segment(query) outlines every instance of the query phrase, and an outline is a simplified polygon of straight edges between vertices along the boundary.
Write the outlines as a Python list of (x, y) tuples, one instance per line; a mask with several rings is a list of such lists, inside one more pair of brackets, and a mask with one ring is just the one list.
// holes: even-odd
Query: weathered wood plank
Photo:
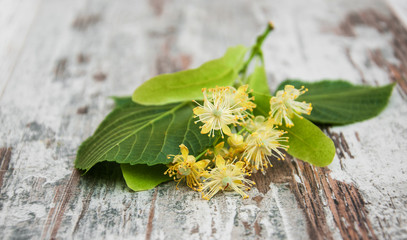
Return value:
[(12, 148), (0, 148), (0, 190), (3, 183), (3, 179), (5, 174), (8, 170), (11, 157)]
[[(0, 234), (4, 239), (25, 238), (117, 238), (158, 239), (181, 238), (247, 239), (260, 238), (285, 239), (402, 239), (407, 237), (406, 168), (404, 162), (407, 144), (406, 125), (407, 31), (386, 4), (380, 1), (323, 0), (299, 1), (169, 1), (67, 1), (44, 0), (31, 2), (23, 8), (14, 1), (8, 1), (1, 10), (0, 29), (7, 34), (0, 35), (0, 42), (13, 43), (16, 50), (8, 51), (6, 45), (0, 46), (0, 86), (4, 93), (0, 97), (0, 169)], [(338, 151), (334, 161), (328, 168), (316, 168), (295, 159), (278, 162), (265, 174), (253, 175), (259, 185), (250, 191), (250, 199), (244, 200), (230, 193), (217, 196), (209, 202), (200, 199), (200, 195), (183, 187), (177, 192), (173, 183), (166, 183), (153, 190), (135, 193), (127, 189), (118, 169), (103, 164), (84, 176), (72, 168), (78, 145), (90, 135), (113, 106), (107, 95), (127, 95), (145, 80), (159, 73), (176, 71), (200, 65), (204, 61), (220, 56), (228, 46), (236, 44), (250, 45), (269, 19), (274, 21), (277, 28), (265, 45), (266, 60), (270, 82), (273, 87), (286, 78), (298, 78), (313, 81), (325, 78), (344, 78), (356, 83), (379, 85), (395, 82), (399, 83), (387, 109), (378, 118), (348, 126), (324, 128), (334, 141)]]
[(12, 76), (20, 54), (25, 44), (28, 32), (35, 18), (38, 9), (40, 5), (40, 1), (36, 0), (32, 1), (24, 1), (2, 0), (0, 3), (2, 7), (0, 9), (0, 27), (1, 31), (0, 46), (0, 59), (3, 59), (0, 63), (0, 97), (3, 94), (5, 87)]
[[(374, 85), (381, 85), (393, 81), (399, 83), (393, 96), (389, 108), (376, 119), (344, 127), (335, 127), (330, 129), (330, 134), (335, 141), (337, 148), (336, 160), (330, 167), (330, 176), (340, 181), (336, 183), (351, 188), (355, 187), (360, 194), (360, 203), (364, 203), (365, 210), (359, 208), (353, 209), (348, 206), (346, 197), (338, 199), (338, 192), (331, 196), (321, 187), (317, 188), (323, 191), (321, 197), (338, 201), (338, 207), (343, 203), (348, 207), (338, 212), (340, 217), (335, 217), (331, 204), (328, 212), (325, 207), (327, 221), (333, 217), (335, 229), (340, 229), (339, 233), (343, 238), (353, 238), (347, 234), (353, 231), (361, 235), (352, 237), (361, 239), (364, 235), (364, 229), (356, 226), (364, 226), (369, 237), (401, 239), (405, 237), (405, 214), (391, 210), (389, 203), (395, 199), (398, 206), (404, 206), (405, 186), (405, 179), (402, 161), (405, 147), (405, 128), (401, 124), (405, 118), (405, 93), (403, 85), (406, 81), (402, 54), (407, 42), (403, 40), (407, 36), (405, 30), (383, 3), (367, 4), (361, 0), (351, 5), (344, 1), (339, 8), (334, 3), (325, 10), (330, 14), (329, 19), (321, 8), (308, 8), (299, 4), (298, 8), (302, 9), (296, 16), (298, 20), (292, 34), (287, 33), (279, 35), (280, 39), (274, 39), (282, 46), (271, 46), (268, 52), (278, 52), (280, 48), (297, 49), (295, 60), (287, 59), (282, 61), (280, 55), (267, 59), (269, 63), (273, 61), (271, 73), (279, 81), (287, 77), (313, 80), (324, 78), (344, 78), (352, 81)], [(368, 218), (364, 220), (356, 218), (356, 224), (349, 223), (348, 214), (357, 215), (356, 209), (367, 212)], [(383, 65), (378, 65), (370, 53), (377, 50), (385, 60)], [(309, 233), (322, 233), (312, 222), (309, 226)], [(315, 19), (326, 19), (323, 23), (319, 22), (318, 27), (313, 27), (311, 15)], [(282, 39), (294, 39), (297, 35), (297, 43), (288, 43)], [(300, 192), (300, 199), (306, 199), (308, 192)], [(312, 203), (305, 204), (305, 209), (312, 209)], [(392, 125), (396, 125), (401, 128), (394, 131)], [(355, 34), (343, 34), (344, 30), (350, 32)], [(330, 233), (335, 234), (330, 224)], [(346, 232), (343, 231), (343, 226), (347, 226)], [(304, 174), (298, 169), (299, 176)], [(391, 111), (392, 106), (397, 110)], [(282, 13), (288, 12), (280, 9)]]
[(407, 14), (406, 16), (407, 10), (407, 2), (402, 0), (386, 0), (386, 1), (389, 6), (391, 10), (393, 10), (395, 15), (399, 20), (403, 25), (404, 23), (404, 28), (407, 28)]

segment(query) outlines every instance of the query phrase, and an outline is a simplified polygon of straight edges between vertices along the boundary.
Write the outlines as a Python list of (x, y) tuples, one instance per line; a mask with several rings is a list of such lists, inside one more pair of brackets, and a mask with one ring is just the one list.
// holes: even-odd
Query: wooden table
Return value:
[[(123, 1), (1, 0), (0, 7), (0, 237), (4, 239), (243, 239), (407, 239), (407, 233), (407, 35), (407, 2), (403, 0), (365, 0), (251, 1), (247, 0), (179, 1), (152, 0), (148, 1)], [(136, 193), (128, 190), (118, 170), (101, 165), (99, 171), (109, 172), (104, 177), (97, 177), (91, 173), (84, 176), (72, 167), (79, 144), (89, 136), (114, 105), (108, 96), (129, 94), (144, 81), (157, 74), (177, 71), (198, 66), (205, 61), (221, 56), (229, 45), (244, 44), (250, 46), (269, 20), (273, 20), (276, 29), (267, 40), (264, 47), (268, 78), (273, 89), (287, 77), (313, 81), (324, 79), (346, 79), (356, 84), (379, 85), (397, 82), (388, 107), (376, 118), (347, 126), (325, 127), (324, 131), (334, 140), (337, 150), (333, 163), (328, 168), (317, 168), (295, 159), (275, 163), (266, 175), (256, 174), (257, 187), (250, 191), (247, 201), (232, 193), (218, 195), (210, 201), (202, 200), (199, 194), (182, 187), (176, 192), (174, 182), (163, 184), (155, 189)]]

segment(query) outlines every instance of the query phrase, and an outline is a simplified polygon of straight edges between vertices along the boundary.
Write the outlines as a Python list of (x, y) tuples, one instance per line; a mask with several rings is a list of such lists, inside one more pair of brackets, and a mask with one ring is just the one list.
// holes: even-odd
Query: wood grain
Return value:
[[(52, 0), (20, 1), (2, 0), (0, 11), (0, 213), (0, 236), (4, 239), (82, 239), (91, 237), (95, 239), (401, 239), (407, 239), (407, 167), (405, 160), (407, 145), (407, 129), (405, 122), (407, 115), (407, 35), (403, 0), (362, 0), (258, 1), (233, 0), (217, 1), (168, 1), (152, 0), (138, 1), (76, 0), (72, 1)], [(270, 87), (274, 88), (287, 77), (312, 81), (343, 78), (356, 84), (381, 85), (397, 82), (387, 110), (374, 119), (346, 126), (323, 126), (323, 130), (335, 141), (336, 157), (328, 168), (317, 168), (296, 159), (273, 160), (273, 167), (264, 175), (260, 173), (252, 175), (259, 185), (249, 192), (250, 198), (245, 201), (233, 193), (219, 194), (209, 202), (201, 199), (199, 194), (182, 187), (176, 192), (174, 183), (165, 183), (152, 190), (134, 193), (127, 188), (117, 166), (107, 163), (98, 165), (84, 176), (72, 167), (79, 144), (92, 134), (100, 122), (114, 106), (108, 96), (127, 96), (144, 81), (158, 74), (196, 67), (205, 61), (221, 56), (227, 47), (238, 44), (250, 46), (269, 20), (277, 27), (265, 43), (264, 50)]]
[(3, 181), (4, 177), (9, 168), (9, 165), (11, 157), (12, 148), (0, 148), (0, 190), (4, 182)]

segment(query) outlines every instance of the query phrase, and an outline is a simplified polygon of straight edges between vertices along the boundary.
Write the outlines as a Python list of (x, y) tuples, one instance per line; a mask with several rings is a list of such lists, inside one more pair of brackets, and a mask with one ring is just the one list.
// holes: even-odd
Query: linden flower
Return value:
[(283, 119), (287, 127), (291, 127), (294, 125), (291, 119), (294, 115), (296, 115), (301, 118), (300, 114), (304, 113), (309, 115), (311, 113), (312, 107), (310, 103), (302, 102), (295, 101), (295, 99), (307, 91), (309, 90), (303, 88), (305, 87), (301, 87), (301, 89), (296, 89), (291, 85), (285, 85), (284, 90), (277, 91), (276, 97), (271, 97), (270, 104), (271, 110), (270, 114), (277, 124), (282, 125)]
[(207, 90), (203, 89), (204, 101), (203, 106), (197, 103), (199, 106), (193, 109), (194, 114), (200, 119), (194, 123), (201, 122), (205, 124), (201, 128), (201, 133), (204, 134), (209, 133), (209, 136), (214, 136), (215, 130), (221, 130), (222, 138), (224, 133), (229, 136), (232, 134), (230, 129), (228, 125), (233, 124), (235, 125), (238, 124), (238, 120), (243, 118), (240, 113), (243, 111), (243, 108), (231, 105), (230, 99), (225, 97), (230, 91), (230, 87), (219, 87), (217, 88), (208, 90), (212, 94), (208, 98), (207, 94)]
[(242, 85), (244, 86), (240, 86), (236, 91), (233, 87), (232, 94), (229, 95), (230, 99), (231, 98), (232, 105), (239, 107), (242, 107), (244, 111), (249, 110), (251, 111), (257, 106), (251, 101), (254, 100), (254, 97), (249, 97), (247, 92), (248, 90), (248, 85)]
[(230, 147), (234, 149), (244, 149), (246, 145), (246, 142), (245, 144), (243, 136), (235, 133), (230, 136), (227, 141)]
[(264, 116), (258, 115), (260, 116), (257, 116), (253, 119), (248, 119), (250, 120), (246, 121), (246, 127), (249, 131), (254, 132), (255, 132), (261, 129), (268, 128), (268, 127), (273, 128), (273, 125), (274, 123), (272, 119), (268, 119), (266, 122), (266, 118)]
[[(248, 161), (251, 167), (257, 170), (261, 169), (262, 173), (268, 165), (273, 166), (268, 158), (270, 156), (274, 156), (279, 159), (277, 160), (284, 159), (284, 154), (279, 149), (287, 150), (288, 146), (280, 144), (283, 142), (289, 141), (287, 137), (281, 137), (286, 132), (281, 131), (269, 126), (270, 127), (263, 127), (249, 135), (246, 139), (247, 146), (243, 155), (247, 162)], [(263, 124), (267, 125), (267, 121)]]
[(239, 161), (234, 164), (225, 162), (224, 158), (220, 156), (216, 156), (216, 167), (211, 170), (210, 172), (205, 174), (206, 180), (204, 180), (204, 184), (202, 190), (202, 197), (207, 200), (211, 198), (219, 191), (229, 190), (233, 190), (240, 194), (244, 198), (250, 197), (242, 190), (250, 190), (249, 186), (255, 184), (254, 182), (245, 178), (249, 174), (245, 172), (245, 167), (244, 169), (245, 162)]
[(206, 167), (210, 161), (208, 160), (203, 160), (196, 162), (195, 156), (189, 155), (189, 151), (187, 147), (183, 144), (179, 146), (181, 151), (181, 155), (175, 155), (172, 164), (164, 174), (168, 174), (170, 177), (174, 177), (174, 181), (178, 182), (177, 187), (178, 190), (178, 184), (185, 178), (188, 186), (193, 189), (199, 191), (202, 185), (200, 182), (200, 178)]
[[(219, 143), (211, 149), (207, 149), (205, 156), (209, 156), (209, 157), (213, 163), (215, 163), (216, 157), (217, 155), (221, 156), (225, 158), (228, 158), (230, 154), (230, 149), (229, 149), (224, 146), (225, 142), (221, 142)], [(210, 165), (207, 166), (210, 167), (215, 164), (210, 164)]]
[[(228, 149), (224, 147), (224, 142), (221, 142), (215, 146), (213, 150), (213, 155), (215, 159), (215, 156), (219, 155), (223, 157), (227, 156), (229, 153)], [(213, 160), (214, 162), (214, 159)]]
[(232, 159), (236, 157), (240, 158), (241, 153), (244, 152), (245, 148), (247, 144), (244, 141), (244, 140), (243, 136), (235, 133), (230, 136), (227, 141), (230, 147), (229, 151), (229, 155)]

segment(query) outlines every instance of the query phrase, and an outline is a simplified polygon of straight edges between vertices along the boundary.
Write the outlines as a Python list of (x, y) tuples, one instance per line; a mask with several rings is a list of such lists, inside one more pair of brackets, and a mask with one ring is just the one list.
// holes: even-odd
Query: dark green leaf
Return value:
[(249, 86), (249, 89), (253, 90), (251, 94), (254, 96), (257, 107), (254, 110), (254, 114), (257, 115), (262, 115), (266, 117), (269, 115), (270, 107), (270, 91), (268, 86), (266, 73), (264, 67), (265, 66), (256, 66), (254, 69), (253, 73), (249, 76), (248, 82)]
[(335, 147), (333, 141), (322, 132), (319, 128), (309, 121), (304, 118), (302, 119), (294, 116), (293, 122), (294, 126), (290, 128), (286, 128), (285, 126), (279, 126), (279, 128), (284, 130), (288, 132), (285, 136), (289, 136), (289, 147), (287, 151), (292, 156), (317, 166), (321, 167), (329, 165), (332, 161), (335, 155)]
[(334, 124), (347, 124), (365, 120), (376, 116), (385, 108), (388, 103), (394, 84), (378, 87), (355, 85), (345, 81), (340, 80), (332, 81), (327, 80), (313, 83), (304, 82), (296, 80), (287, 80), (280, 84), (277, 90), (282, 90), (286, 84), (295, 86), (297, 89), (304, 85), (309, 91), (297, 98), (298, 101), (304, 101), (312, 103), (313, 109), (310, 116), (305, 115), (305, 117), (314, 122)]
[(171, 160), (167, 159), (167, 155), (180, 153), (179, 146), (183, 142), (189, 149), (191, 154), (197, 155), (213, 142), (213, 138), (201, 134), (198, 125), (194, 124), (192, 109), (196, 106), (191, 102), (180, 103), (160, 106), (148, 106), (140, 105), (135, 103), (116, 108), (108, 115), (95, 132), (94, 135), (87, 139), (79, 148), (75, 164), (77, 168), (88, 170), (98, 162), (107, 161), (115, 161), (119, 163), (140, 164), (152, 165), (169, 163)]
[(128, 187), (135, 191), (140, 191), (152, 189), (161, 183), (172, 180), (168, 175), (164, 175), (164, 173), (168, 168), (164, 165), (159, 165), (149, 166), (142, 164), (133, 165), (127, 164), (120, 164), (124, 178)]
[(134, 105), (134, 101), (133, 103), (131, 96), (117, 97), (119, 96), (111, 96), (113, 97), (109, 97), (114, 100), (115, 104), (115, 108), (127, 107), (128, 106)]
[(147, 105), (160, 105), (177, 102), (203, 99), (202, 88), (212, 88), (218, 86), (228, 86), (233, 85), (234, 81), (238, 78), (238, 73), (242, 67), (247, 48), (243, 46), (238, 46), (228, 49), (224, 56), (218, 59), (207, 62), (202, 65), (198, 68), (170, 74), (165, 74), (157, 76), (147, 81), (135, 90), (132, 98), (134, 102)]

